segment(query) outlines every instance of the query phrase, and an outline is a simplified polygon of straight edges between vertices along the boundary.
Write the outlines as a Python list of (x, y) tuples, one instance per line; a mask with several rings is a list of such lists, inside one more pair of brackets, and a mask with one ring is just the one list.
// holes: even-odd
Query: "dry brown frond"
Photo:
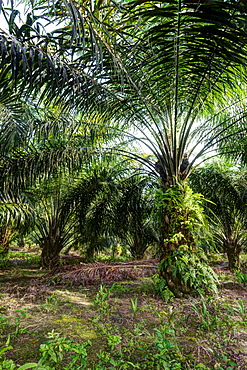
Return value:
[(78, 265), (68, 266), (62, 266), (57, 270), (52, 273), (52, 278), (50, 277), (47, 279), (57, 282), (61, 284), (65, 284), (69, 283), (72, 285), (84, 285), (96, 284), (106, 282), (112, 282), (126, 280), (134, 280), (140, 277), (147, 277), (152, 275), (158, 272), (157, 266), (158, 264), (158, 260), (146, 260), (144, 261), (137, 261), (122, 263), (114, 263), (116, 262), (108, 263), (99, 262), (87, 263), (82, 263)]

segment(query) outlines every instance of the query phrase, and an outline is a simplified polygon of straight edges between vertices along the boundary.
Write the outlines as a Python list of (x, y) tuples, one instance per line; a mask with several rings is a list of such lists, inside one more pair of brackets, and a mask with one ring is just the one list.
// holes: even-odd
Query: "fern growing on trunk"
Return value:
[(205, 217), (203, 211), (202, 205), (203, 199), (200, 194), (194, 194), (185, 181), (171, 186), (166, 190), (161, 190), (159, 194), (159, 204), (162, 204), (160, 215), (163, 220), (162, 241), (160, 253), (160, 260), (159, 269), (161, 277), (165, 279), (168, 287), (177, 298), (192, 293), (201, 293), (206, 290), (217, 292), (217, 276), (207, 263), (207, 259), (202, 249), (198, 245), (196, 238), (196, 233), (203, 225), (206, 227)]

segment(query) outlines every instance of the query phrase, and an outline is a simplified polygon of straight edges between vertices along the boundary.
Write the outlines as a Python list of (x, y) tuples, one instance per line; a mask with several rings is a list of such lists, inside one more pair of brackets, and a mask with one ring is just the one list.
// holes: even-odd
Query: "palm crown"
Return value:
[[(162, 189), (167, 189), (185, 179), (198, 159), (205, 153), (218, 148), (227, 151), (233, 135), (241, 137), (246, 128), (245, 120), (246, 112), (245, 105), (240, 106), (239, 101), (243, 96), (238, 86), (245, 84), (246, 78), (244, 67), (246, 63), (246, 16), (247, 4), (242, 1), (227, 0), (223, 1), (189, 1), (173, 0), (168, 2), (147, 0), (125, 1), (98, 0), (81, 2), (64, 0), (44, 10), (45, 1), (39, 1), (36, 6), (47, 15), (62, 22), (59, 28), (46, 35), (39, 32), (36, 20), (31, 11), (24, 27), (18, 27), (14, 20), (13, 8), (9, 19), (11, 35), (1, 31), (0, 53), (1, 57), (1, 77), (6, 87), (14, 87), (21, 92), (38, 95), (40, 101), (59, 103), (64, 111), (71, 109), (97, 117), (102, 125), (113, 121), (126, 135), (128, 140), (136, 139), (145, 144), (154, 157), (150, 159), (129, 151), (116, 149), (124, 154), (144, 162), (153, 173), (161, 179)], [(173, 245), (165, 242), (163, 258), (171, 257)], [(163, 228), (170, 236), (172, 219), (164, 222)], [(168, 269), (163, 273), (168, 280)], [(187, 240), (193, 240), (189, 234)]]

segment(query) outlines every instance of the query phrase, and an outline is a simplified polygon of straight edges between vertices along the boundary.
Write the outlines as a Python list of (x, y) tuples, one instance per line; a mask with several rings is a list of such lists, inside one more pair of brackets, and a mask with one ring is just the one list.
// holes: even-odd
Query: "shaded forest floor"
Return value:
[[(2, 261), (0, 268), (0, 349), (8, 342), (13, 348), (5, 352), (6, 359), (12, 359), (17, 366), (29, 362), (37, 362), (41, 356), (40, 345), (46, 343), (55, 354), (58, 343), (68, 343), (69, 339), (76, 343), (87, 343), (87, 364), (79, 368), (88, 369), (209, 369), (228, 370), (232, 369), (247, 370), (247, 288), (237, 281), (237, 277), (226, 270), (225, 263), (221, 261), (214, 267), (220, 278), (219, 295), (181, 299), (174, 298), (168, 290), (164, 290), (162, 299), (159, 293), (160, 282), (157, 278), (157, 261), (153, 260), (128, 263), (102, 263), (85, 264), (81, 262), (71, 265), (71, 258), (64, 259), (64, 263), (53, 275), (38, 269), (38, 258), (34, 252), (33, 256)], [(72, 360), (70, 343), (67, 352), (61, 357), (54, 360), (52, 369), (65, 369)], [(74, 258), (73, 263), (79, 261)]]

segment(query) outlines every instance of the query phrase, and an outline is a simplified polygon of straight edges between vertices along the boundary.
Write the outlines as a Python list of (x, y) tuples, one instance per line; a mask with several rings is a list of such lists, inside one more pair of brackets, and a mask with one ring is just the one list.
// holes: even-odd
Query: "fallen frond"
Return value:
[(158, 266), (158, 260), (146, 260), (144, 261), (136, 261), (125, 263), (105, 263), (101, 262), (87, 263), (81, 263), (77, 265), (69, 266), (61, 266), (59, 269), (52, 273), (52, 277), (49, 276), (48, 280), (62, 284), (81, 285), (83, 286), (93, 284), (97, 284), (107, 282), (112, 282), (126, 280), (134, 280), (140, 277), (147, 277), (157, 273), (158, 271), (157, 264)]

